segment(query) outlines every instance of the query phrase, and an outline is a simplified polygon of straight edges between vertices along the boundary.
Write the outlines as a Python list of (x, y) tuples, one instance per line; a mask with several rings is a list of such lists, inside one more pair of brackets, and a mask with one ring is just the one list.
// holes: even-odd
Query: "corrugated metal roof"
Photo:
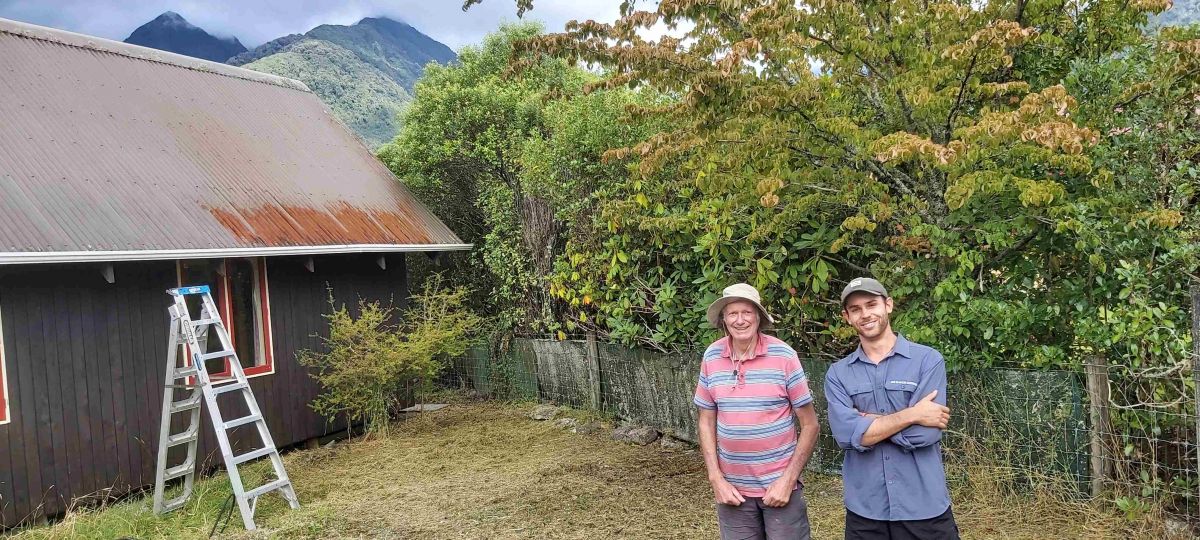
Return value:
[(0, 263), (175, 258), (182, 252), (214, 257), (229, 253), (291, 254), (358, 251), (418, 251), (468, 248), (450, 230), (417, 201), (350, 131), (333, 118), (316, 96), (298, 81), (126, 44), (0, 19)]

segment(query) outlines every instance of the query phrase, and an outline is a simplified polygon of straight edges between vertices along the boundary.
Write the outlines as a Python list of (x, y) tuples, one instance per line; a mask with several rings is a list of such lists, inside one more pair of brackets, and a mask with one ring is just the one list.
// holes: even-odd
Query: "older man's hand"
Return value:
[(733, 506), (739, 506), (745, 501), (744, 497), (739, 493), (735, 487), (723, 478), (717, 478), (710, 481), (714, 492), (715, 498), (718, 503)]

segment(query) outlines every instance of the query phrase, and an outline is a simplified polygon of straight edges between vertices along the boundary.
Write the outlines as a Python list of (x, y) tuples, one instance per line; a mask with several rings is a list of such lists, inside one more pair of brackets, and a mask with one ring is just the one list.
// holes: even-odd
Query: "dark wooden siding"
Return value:
[[(0, 524), (9, 528), (29, 519), (63, 512), (75, 500), (97, 495), (118, 495), (153, 485), (167, 340), (166, 289), (176, 285), (174, 261), (115, 264), (116, 283), (108, 284), (102, 279), (99, 265), (67, 265), (0, 268), (0, 303), (11, 422), (0, 426)], [(320, 347), (319, 335), (328, 335), (324, 317), (331, 289), (336, 303), (356, 304), (359, 298), (402, 304), (408, 295), (403, 255), (387, 255), (387, 270), (379, 269), (375, 255), (314, 257), (314, 273), (305, 269), (304, 258), (269, 258), (267, 262), (275, 373), (251, 378), (253, 390), (277, 444), (283, 447), (345, 428), (313, 413), (307, 405), (320, 388), (294, 360), (297, 350)], [(206, 412), (200, 449), (208, 467), (221, 463)], [(258, 437), (240, 429), (233, 434), (236, 445), (243, 450), (257, 447)], [(230, 406), (226, 418), (241, 412)]]

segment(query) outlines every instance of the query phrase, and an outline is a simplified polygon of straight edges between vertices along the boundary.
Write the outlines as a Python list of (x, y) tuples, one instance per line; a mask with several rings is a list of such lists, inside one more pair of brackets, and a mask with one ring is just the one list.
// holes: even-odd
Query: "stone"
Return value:
[(692, 443), (670, 436), (664, 435), (660, 441), (660, 445), (664, 450), (679, 451), (689, 451), (693, 449)]
[(622, 425), (614, 429), (612, 433), (612, 439), (618, 441), (629, 442), (629, 433), (636, 427), (632, 425)]
[(412, 413), (431, 412), (440, 410), (449, 407), (449, 404), (416, 404), (416, 405), (403, 409), (399, 412), (404, 413)]
[(1168, 536), (1172, 538), (1194, 538), (1191, 526), (1185, 521), (1169, 517), (1165, 521), (1165, 527), (1168, 533)]
[(550, 405), (538, 405), (530, 415), (531, 419), (542, 421), (553, 419), (558, 413), (557, 407)]
[(589, 422), (584, 424), (578, 425), (572, 429), (573, 432), (579, 434), (593, 434), (598, 432), (602, 429), (600, 423), (596, 422)]
[(633, 443), (644, 446), (654, 442), (659, 438), (660, 434), (656, 429), (646, 426), (633, 428), (628, 434), (628, 440)]
[(561, 429), (570, 429), (574, 428), (578, 426), (578, 420), (571, 418), (561, 418), (554, 423), (555, 427)]

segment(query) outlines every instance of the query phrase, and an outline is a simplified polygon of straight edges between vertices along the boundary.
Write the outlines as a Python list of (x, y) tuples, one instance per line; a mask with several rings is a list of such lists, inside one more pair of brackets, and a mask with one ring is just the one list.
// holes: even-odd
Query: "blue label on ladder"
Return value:
[(187, 295), (206, 294), (210, 293), (210, 287), (207, 285), (203, 285), (199, 286), (192, 286), (169, 289), (167, 292), (173, 295)]

